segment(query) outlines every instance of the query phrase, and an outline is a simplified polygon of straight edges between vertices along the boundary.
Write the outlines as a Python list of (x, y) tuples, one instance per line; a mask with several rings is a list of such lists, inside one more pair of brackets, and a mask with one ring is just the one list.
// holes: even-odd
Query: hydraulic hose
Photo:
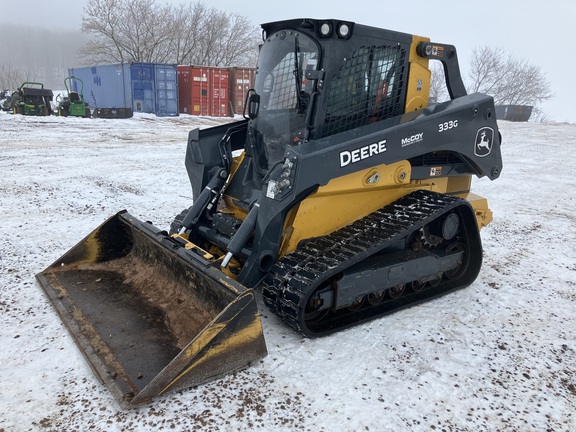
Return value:
[(225, 183), (229, 173), (224, 169), (220, 168), (212, 177), (200, 195), (194, 201), (192, 206), (182, 222), (182, 227), (180, 231), (180, 234), (191, 228), (197, 223), (201, 215), (207, 207), (214, 196), (218, 194), (220, 190)]

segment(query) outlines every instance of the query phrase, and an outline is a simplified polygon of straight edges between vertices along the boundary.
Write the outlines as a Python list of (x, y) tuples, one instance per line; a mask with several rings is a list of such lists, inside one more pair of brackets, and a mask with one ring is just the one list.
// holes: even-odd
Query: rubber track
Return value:
[(404, 238), (434, 219), (467, 201), (457, 197), (423, 190), (414, 192), (339, 230), (325, 236), (303, 241), (297, 249), (277, 262), (262, 282), (262, 292), (265, 303), (271, 311), (278, 315), (290, 326), (307, 336), (317, 336), (335, 331), (367, 319), (360, 316), (355, 319), (347, 318), (343, 323), (330, 323), (330, 329), (316, 334), (305, 327), (303, 316), (307, 300), (321, 282)]

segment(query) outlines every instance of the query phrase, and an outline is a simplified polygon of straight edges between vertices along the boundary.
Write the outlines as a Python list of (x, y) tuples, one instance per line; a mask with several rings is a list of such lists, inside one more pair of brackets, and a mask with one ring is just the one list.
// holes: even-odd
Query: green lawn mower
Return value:
[[(64, 84), (66, 88), (67, 96), (64, 96), (61, 101), (57, 96), (58, 106), (58, 116), (70, 116), (83, 117), (87, 118), (91, 117), (91, 112), (88, 106), (88, 103), (84, 101), (83, 94), (83, 81), (79, 78), (71, 76), (64, 79)], [(72, 81), (76, 81), (79, 85), (79, 92), (71, 90)]]
[(53, 91), (49, 89), (45, 89), (43, 83), (28, 82), (24, 82), (12, 96), (10, 104), (14, 114), (21, 114), (31, 116), (49, 116), (52, 112), (51, 102), (53, 99)]

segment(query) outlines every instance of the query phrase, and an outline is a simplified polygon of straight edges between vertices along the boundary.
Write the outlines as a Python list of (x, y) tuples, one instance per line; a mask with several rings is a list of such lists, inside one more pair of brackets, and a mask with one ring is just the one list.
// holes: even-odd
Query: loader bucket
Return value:
[(267, 353), (254, 293), (216, 269), (197, 250), (185, 248), (182, 244), (149, 223), (142, 222), (125, 211), (113, 216), (36, 277), (94, 371), (111, 390), (124, 409), (148, 403), (155, 397), (167, 391), (194, 386), (245, 367)]

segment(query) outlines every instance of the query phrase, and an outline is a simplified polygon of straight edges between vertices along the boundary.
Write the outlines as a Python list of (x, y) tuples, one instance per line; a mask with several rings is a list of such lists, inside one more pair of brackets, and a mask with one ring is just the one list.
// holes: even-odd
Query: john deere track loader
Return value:
[[(467, 286), (474, 281), (481, 267), (482, 251), (479, 230), (493, 219), (485, 199), (470, 192), (472, 176), (498, 178), (502, 167), (500, 141), (492, 97), (481, 94), (467, 94), (461, 79), (455, 47), (421, 37), (335, 20), (298, 19), (264, 24), (255, 85), (247, 97), (244, 118), (233, 123), (189, 132), (185, 164), (193, 192), (193, 204), (176, 217), (168, 233), (123, 211), (104, 223), (37, 277), (97, 373), (110, 386), (124, 407), (135, 406), (169, 390), (193, 385), (242, 367), (267, 354), (253, 289), (261, 290), (263, 302), (289, 326), (308, 337), (321, 336)], [(429, 105), (430, 59), (442, 62), (451, 101)]]

